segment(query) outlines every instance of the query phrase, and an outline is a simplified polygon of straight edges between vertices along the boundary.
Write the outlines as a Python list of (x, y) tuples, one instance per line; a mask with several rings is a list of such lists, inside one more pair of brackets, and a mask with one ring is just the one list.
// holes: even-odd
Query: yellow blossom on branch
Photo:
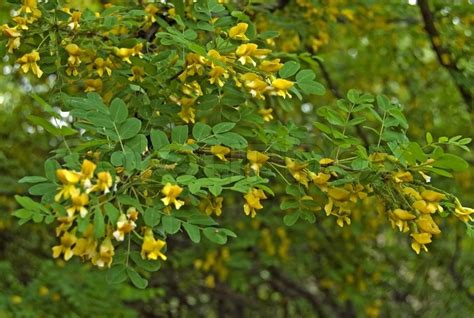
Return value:
[(151, 229), (147, 228), (145, 232), (141, 249), (141, 255), (142, 259), (157, 260), (159, 256), (164, 262), (167, 258), (161, 251), (167, 243), (159, 239), (157, 241), (154, 237)]
[(17, 59), (17, 62), (21, 65), (20, 69), (24, 72), (22, 73), (27, 73), (31, 70), (33, 74), (37, 76), (39, 78), (42, 76), (43, 72), (40, 68), (37, 63), (40, 59), (40, 54), (36, 51), (34, 50), (30, 53), (28, 53)]
[(275, 79), (272, 83), (272, 87), (271, 94), (274, 95), (280, 96), (284, 98), (289, 97), (291, 98), (291, 94), (287, 91), (295, 84), (293, 82), (283, 79)]
[(428, 250), (426, 246), (428, 244), (432, 242), (431, 238), (433, 234), (427, 233), (413, 233), (411, 235), (413, 239), (411, 246), (414, 251), (418, 254), (420, 253), (421, 249), (425, 250), (427, 252)]
[(258, 113), (262, 116), (264, 121), (267, 122), (268, 122), (274, 119), (273, 113), (273, 109), (271, 108), (261, 108), (263, 109), (259, 109)]
[(184, 201), (178, 200), (177, 199), (177, 198), (181, 193), (184, 190), (180, 186), (167, 183), (164, 187), (161, 192), (166, 196), (160, 200), (166, 205), (164, 206), (169, 206), (174, 203), (176, 209), (180, 209), (184, 204)]
[(258, 151), (253, 151), (249, 150), (247, 153), (247, 159), (250, 161), (251, 165), (251, 169), (254, 170), (257, 175), (259, 175), (260, 170), (263, 165), (269, 158), (270, 157)]
[(74, 233), (71, 233), (68, 232), (64, 233), (60, 240), (60, 245), (59, 245), (52, 247), (53, 255), (54, 258), (58, 258), (61, 254), (64, 254), (64, 260), (67, 261), (74, 255), (73, 250), (73, 245), (76, 243), (77, 239)]
[(261, 203), (260, 202), (261, 199), (265, 199), (267, 198), (263, 190), (255, 188), (251, 188), (248, 193), (244, 195), (246, 202), (244, 205), (244, 211), (246, 215), (250, 215), (252, 218), (256, 216), (256, 210), (262, 209), (263, 207)]
[(227, 161), (225, 155), (229, 154), (231, 152), (230, 148), (224, 146), (218, 145), (213, 145), (210, 150), (212, 154), (213, 154), (221, 160), (226, 161)]
[(246, 36), (245, 34), (248, 28), (248, 24), (246, 23), (238, 23), (236, 26), (232, 27), (229, 31), (229, 36), (231, 39), (243, 41), (247, 41), (249, 40)]
[(114, 247), (113, 245), (110, 237), (106, 237), (103, 241), (99, 247), (99, 251), (98, 252), (92, 259), (92, 263), (97, 266), (101, 268), (106, 267), (110, 267), (112, 263), (114, 254), (115, 254)]

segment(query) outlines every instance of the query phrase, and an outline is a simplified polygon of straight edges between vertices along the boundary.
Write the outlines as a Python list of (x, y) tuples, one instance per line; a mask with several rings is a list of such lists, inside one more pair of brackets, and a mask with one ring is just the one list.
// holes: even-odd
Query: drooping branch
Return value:
[(429, 38), (433, 49), (435, 51), (438, 61), (444, 68), (448, 70), (463, 99), (467, 106), (469, 111), (473, 111), (474, 106), (473, 95), (467, 87), (466, 87), (458, 82), (457, 77), (461, 74), (461, 70), (456, 65), (450, 58), (445, 58), (450, 56), (449, 52), (446, 47), (443, 47), (440, 40), (440, 34), (434, 22), (434, 18), (429, 6), (428, 0), (418, 0), (417, 3), (423, 19), (424, 27)]

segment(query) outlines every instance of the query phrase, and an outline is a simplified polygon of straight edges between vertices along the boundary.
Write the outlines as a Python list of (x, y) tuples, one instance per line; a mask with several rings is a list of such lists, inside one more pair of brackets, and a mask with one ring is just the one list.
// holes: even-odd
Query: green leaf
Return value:
[(160, 261), (154, 260), (143, 259), (138, 251), (134, 251), (130, 253), (130, 257), (136, 265), (145, 270), (150, 272), (154, 272), (160, 269), (161, 265)]
[(294, 75), (300, 68), (300, 64), (294, 61), (287, 61), (279, 71), (279, 73), (280, 77), (285, 78), (287, 78)]
[(43, 182), (48, 180), (47, 178), (40, 176), (26, 176), (19, 180), (18, 183), (38, 183)]
[(178, 219), (171, 216), (163, 216), (162, 219), (163, 230), (167, 233), (172, 234), (174, 234), (178, 232), (181, 226), (181, 221)]
[(301, 70), (296, 76), (296, 81), (299, 82), (306, 82), (314, 80), (316, 76), (314, 72), (311, 70), (305, 69), (307, 70)]
[(195, 243), (199, 243), (201, 238), (199, 227), (196, 226), (189, 223), (183, 223), (183, 226), (190, 239)]
[(126, 271), (128, 276), (132, 282), (134, 286), (140, 289), (145, 289), (148, 285), (148, 281), (142, 277), (141, 277), (139, 273), (134, 270), (133, 268), (129, 267), (127, 267)]
[(369, 167), (369, 161), (365, 159), (361, 158), (357, 158), (351, 163), (351, 167), (356, 170), (363, 170)]
[(347, 99), (354, 104), (358, 104), (359, 103), (359, 99), (360, 93), (359, 91), (354, 89), (350, 89), (347, 93)]
[(153, 149), (158, 150), (170, 144), (170, 143), (167, 136), (164, 132), (160, 130), (152, 129), (150, 135), (153, 147)]
[(147, 226), (154, 227), (159, 224), (161, 218), (161, 214), (159, 210), (154, 207), (150, 207), (146, 209), (144, 215), (144, 221)]
[(288, 214), (284, 216), (283, 221), (285, 225), (290, 226), (294, 225), (296, 223), (300, 216), (300, 211), (295, 211), (295, 212)]
[(238, 134), (231, 132), (225, 132), (225, 133), (217, 135), (217, 138), (219, 142), (226, 146), (236, 149), (242, 149), (247, 147), (248, 145), (247, 140), (243, 137)]
[(215, 196), (217, 197), (222, 191), (222, 186), (219, 184), (214, 184), (208, 187), (208, 188), (211, 193)]
[(56, 184), (50, 183), (41, 183), (39, 184), (34, 185), (28, 189), (28, 193), (29, 193), (32, 195), (43, 195), (49, 193), (55, 193), (58, 187)]
[(377, 95), (376, 99), (377, 101), (377, 105), (384, 111), (388, 111), (391, 105), (389, 99), (384, 95)]
[(178, 144), (185, 144), (188, 138), (188, 126), (186, 125), (180, 125), (182, 126), (177, 126), (172, 129), (172, 142)]
[(218, 134), (229, 131), (234, 128), (236, 124), (232, 122), (223, 122), (216, 125), (212, 128), (212, 131), (216, 134)]
[(116, 222), (117, 223), (120, 213), (118, 209), (112, 204), (110, 202), (106, 202), (104, 206), (105, 212), (109, 220), (109, 222), (115, 226)]
[(26, 196), (15, 195), (15, 200), (24, 208), (29, 210), (36, 211), (38, 212), (42, 210), (44, 211), (45, 209), (41, 204), (34, 201), (30, 198)]
[(97, 239), (102, 238), (105, 234), (105, 227), (104, 216), (98, 207), (95, 209), (94, 218), (94, 237)]
[(141, 122), (139, 119), (135, 118), (128, 118), (120, 127), (118, 130), (121, 138), (123, 140), (129, 139), (137, 135), (141, 128)]
[(314, 81), (304, 81), (302, 82), (297, 82), (297, 84), (305, 94), (310, 94), (319, 95), (321, 96), (325, 94), (325, 88), (321, 83)]
[(207, 228), (206, 227), (203, 231), (204, 236), (211, 241), (218, 244), (222, 245), (226, 243), (227, 241), (227, 235), (219, 229), (211, 227)]
[(33, 216), (34, 212), (30, 210), (26, 209), (19, 209), (15, 211), (11, 214), (14, 216), (21, 219), (29, 219)]
[(216, 106), (219, 104), (219, 98), (218, 96), (213, 94), (208, 94), (210, 95), (204, 95), (198, 98), (197, 103), (198, 101), (198, 106), (197, 108), (202, 111), (207, 111), (211, 110)]
[(124, 101), (118, 98), (115, 98), (111, 103), (109, 111), (111, 116), (112, 121), (116, 123), (116, 124), (120, 124), (124, 122), (127, 119), (128, 115), (128, 109)]
[(125, 281), (127, 278), (126, 268), (128, 268), (123, 264), (119, 264), (112, 266), (107, 272), (106, 277), (106, 281), (110, 284), (119, 284)]
[(209, 136), (211, 133), (212, 128), (208, 125), (203, 123), (198, 122), (193, 126), (192, 133), (193, 137), (198, 141), (199, 141)]
[(436, 161), (431, 165), (436, 168), (450, 169), (454, 171), (461, 171), (465, 170), (469, 168), (469, 166), (468, 162), (463, 159), (462, 158), (452, 154), (444, 154), (434, 160)]

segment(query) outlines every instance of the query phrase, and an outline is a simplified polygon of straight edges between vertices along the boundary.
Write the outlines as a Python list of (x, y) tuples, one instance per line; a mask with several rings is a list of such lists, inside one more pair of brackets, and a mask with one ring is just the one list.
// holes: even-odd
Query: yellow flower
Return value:
[(86, 86), (84, 92), (92, 92), (99, 91), (102, 89), (103, 83), (101, 79), (86, 79), (84, 82)]
[(210, 72), (209, 73), (210, 79), (209, 77), (209, 82), (212, 84), (217, 84), (218, 86), (223, 87), (224, 85), (224, 80), (230, 77), (227, 71), (223, 67), (219, 66), (213, 66)]
[(132, 74), (133, 75), (128, 78), (129, 81), (137, 81), (142, 82), (144, 81), (144, 77), (145, 72), (143, 67), (133, 66), (131, 69)]
[(433, 234), (427, 233), (414, 233), (412, 234), (411, 234), (413, 241), (411, 245), (412, 249), (418, 254), (419, 254), (421, 249), (425, 250), (427, 252), (428, 250), (426, 246), (428, 244), (432, 242), (431, 238)]
[(254, 57), (261, 59), (265, 58), (271, 51), (272, 50), (266, 49), (258, 49), (258, 45), (251, 43), (247, 44), (243, 44), (239, 46), (236, 50), (235, 54), (239, 57), (238, 61), (243, 65), (247, 64), (251, 64), (256, 67), (256, 62), (251, 58)]
[(28, 15), (31, 14), (33, 17), (38, 18), (42, 16), (41, 12), (37, 7), (37, 0), (23, 0), (22, 3), (22, 5), (19, 10), (19, 14), (24, 13)]
[(287, 91), (295, 84), (293, 82), (283, 79), (274, 79), (272, 83), (272, 94), (286, 98), (287, 96), (291, 98), (291, 94)]
[(202, 75), (203, 75), (204, 71), (204, 64), (206, 63), (206, 59), (202, 56), (195, 53), (188, 53), (186, 56), (185, 60), (186, 64), (186, 67), (182, 74), (179, 75), (179, 79), (182, 81), (186, 80), (187, 76)]
[(413, 178), (412, 174), (408, 171), (400, 171), (392, 175), (395, 182), (398, 183), (409, 182), (413, 182)]
[(335, 187), (337, 188), (332, 188), (328, 190), (328, 196), (335, 200), (340, 201), (348, 201), (350, 198), (350, 192), (347, 190), (343, 188), (339, 188)]
[(256, 210), (262, 209), (263, 207), (261, 203), (260, 202), (261, 199), (265, 199), (267, 198), (264, 192), (260, 189), (255, 188), (251, 188), (248, 193), (244, 196), (246, 202), (244, 205), (244, 211), (246, 215), (250, 215), (253, 219), (256, 215)]
[(75, 246), (73, 250), (74, 255), (78, 256), (84, 259), (92, 259), (96, 254), (97, 241), (93, 238), (93, 230), (94, 228), (92, 224), (89, 224), (82, 238), (77, 239)]
[(73, 223), (75, 218), (73, 217), (65, 216), (61, 216), (63, 217), (58, 217), (57, 220), (59, 224), (56, 228), (55, 230), (56, 232), (56, 236), (60, 236), (62, 232), (63, 233), (67, 232), (67, 230), (71, 227)]
[[(418, 200), (412, 204), (413, 208), (417, 209), (422, 213), (431, 214), (437, 211), (442, 212), (444, 211), (443, 207), (439, 203), (439, 201), (445, 198), (445, 195), (431, 190), (423, 190), (417, 198)], [(410, 190), (405, 190), (408, 191)]]
[(463, 207), (458, 199), (456, 197), (455, 202), (455, 206), (454, 215), (458, 218), (463, 222), (466, 223), (470, 221), (474, 221), (473, 215), (472, 217), (471, 214), (474, 214), (474, 209), (466, 207)]
[(146, 23), (149, 24), (155, 22), (156, 22), (156, 15), (160, 10), (159, 8), (152, 4), (148, 4), (145, 8), (144, 10), (147, 14), (146, 18), (145, 19)]
[(302, 164), (295, 161), (290, 158), (286, 157), (285, 160), (286, 166), (289, 171), (292, 175), (295, 180), (302, 184), (306, 187), (308, 187), (308, 173), (306, 172), (306, 168), (308, 164)]
[(164, 262), (167, 258), (161, 251), (167, 243), (159, 239), (157, 241), (154, 237), (151, 229), (147, 228), (144, 237), (141, 249), (141, 255), (142, 259), (157, 260), (159, 256)]
[(379, 164), (383, 164), (383, 162), (387, 159), (388, 155), (387, 153), (383, 153), (377, 152), (369, 155), (369, 160), (373, 162), (374, 163)]
[(106, 194), (110, 192), (110, 186), (111, 188), (113, 182), (111, 174), (108, 172), (99, 172), (97, 175), (97, 182), (90, 190), (90, 192), (99, 191), (103, 191), (105, 195)]
[(321, 172), (320, 172), (317, 174), (313, 173), (315, 172), (310, 172), (310, 176), (314, 184), (316, 184), (322, 191), (326, 191), (327, 189), (328, 182), (332, 175)]
[(437, 225), (429, 214), (422, 214), (416, 221), (417, 226), (420, 231), (436, 235), (441, 233), (441, 231)]
[(319, 160), (319, 164), (323, 166), (331, 165), (331, 164), (335, 162), (333, 159), (329, 158), (323, 158)]
[(79, 173), (65, 169), (59, 169), (56, 171), (56, 175), (59, 181), (65, 185), (69, 185), (78, 183), (81, 177)]
[(273, 110), (272, 108), (263, 108), (258, 111), (260, 115), (262, 115), (264, 121), (267, 122), (268, 122), (274, 119), (273, 114), (272, 116)]
[(69, 56), (67, 61), (70, 66), (79, 66), (81, 63), (80, 57), (79, 57), (82, 52), (78, 45), (71, 43), (65, 47), (65, 49)]
[(214, 212), (216, 216), (220, 216), (222, 213), (222, 208), (223, 198), (221, 197), (217, 197), (213, 199), (205, 198), (202, 202), (201, 200), (200, 209), (210, 216)]
[(89, 204), (89, 198), (87, 194), (85, 193), (80, 193), (80, 189), (74, 189), (74, 190), (71, 194), (71, 201), (72, 205), (68, 208), (67, 207), (67, 212), (68, 216), (72, 217), (77, 212), (79, 212), (81, 217), (83, 217), (83, 218), (87, 215), (88, 211), (85, 206)]
[(136, 224), (134, 221), (136, 220), (138, 213), (135, 209), (136, 208), (130, 208), (127, 213), (127, 215), (123, 214), (121, 214), (116, 224), (117, 230), (113, 232), (113, 234), (114, 238), (118, 241), (123, 241), (125, 237), (125, 234), (127, 234), (131, 232), (136, 228)]
[(21, 42), (20, 38), (22, 33), (15, 28), (11, 28), (7, 26), (9, 25), (3, 24), (5, 25), (1, 26), (1, 30), (2, 30), (4, 35), (8, 38), (8, 41), (6, 46), (8, 49), (8, 53), (13, 53), (13, 50), (18, 49), (20, 46)]
[(193, 97), (198, 97), (203, 95), (203, 93), (200, 84), (196, 81), (194, 81), (190, 83), (185, 83), (182, 87), (182, 92), (187, 95)]
[(41, 77), (43, 73), (37, 63), (40, 59), (40, 55), (37, 51), (33, 50), (32, 52), (24, 55), (18, 59), (17, 60), (18, 63), (21, 64), (21, 70), (25, 73), (26, 73), (31, 69), (32, 73), (34, 74), (39, 78)]
[(74, 255), (72, 247), (76, 243), (77, 239), (75, 235), (75, 234), (67, 232), (65, 233), (64, 233), (60, 240), (60, 245), (59, 245), (52, 247), (53, 255), (54, 258), (58, 258), (61, 254), (64, 254), (64, 260), (67, 261)]
[(212, 154), (213, 154), (220, 159), (224, 161), (228, 161), (227, 160), (225, 157), (225, 155), (229, 154), (231, 152), (230, 148), (223, 146), (219, 145), (215, 145), (210, 148)]
[(178, 106), (179, 104), (181, 106), (181, 110), (178, 114), (178, 115), (184, 122), (189, 123), (195, 123), (195, 114), (196, 108), (195, 110), (194, 105), (195, 99), (193, 98), (182, 97), (178, 102)]
[(106, 237), (99, 247), (99, 252), (92, 258), (92, 262), (93, 264), (98, 266), (98, 267), (102, 268), (106, 266), (110, 268), (110, 267), (112, 263), (114, 254), (115, 254), (114, 249), (114, 247), (110, 238), (111, 237)]
[(143, 55), (144, 54), (140, 51), (143, 49), (143, 44), (139, 43), (134, 46), (135, 47), (129, 48), (115, 48), (115, 55), (122, 59), (122, 61), (124, 61), (130, 64), (131, 64), (131, 62), (130, 57), (139, 55), (140, 59)]
[(390, 215), (390, 220), (392, 224), (392, 228), (393, 227), (397, 226), (401, 232), (408, 232), (409, 230), (408, 221), (412, 221), (412, 220), (416, 219), (416, 216), (409, 212), (405, 210), (401, 209), (395, 209), (392, 213), (388, 214)]
[(258, 176), (260, 171), (260, 170), (263, 165), (269, 158), (269, 156), (257, 151), (250, 151), (250, 149), (247, 153), (247, 159), (250, 161), (251, 165), (250, 167), (255, 171)]
[(112, 67), (113, 65), (110, 59), (108, 57), (105, 61), (104, 59), (99, 57), (94, 60), (94, 66), (99, 77), (102, 77), (105, 71), (109, 76), (112, 74)]
[(259, 64), (259, 69), (265, 72), (271, 72), (271, 73), (279, 71), (283, 66), (283, 65), (284, 64), (280, 63), (280, 59), (275, 59), (273, 60), (266, 60), (262, 61), (260, 65)]
[(82, 165), (80, 175), (81, 175), (81, 179), (83, 183), (85, 188), (90, 188), (91, 186), (90, 179), (92, 179), (96, 168), (96, 165), (92, 162), (86, 159), (87, 160), (84, 160)]
[(337, 216), (337, 218), (336, 222), (339, 227), (343, 227), (345, 223), (346, 224), (349, 225), (351, 224), (351, 220), (349, 216), (350, 216), (350, 212), (344, 211), (341, 210), (336, 216)]
[(212, 67), (219, 65), (224, 66), (225, 63), (231, 60), (231, 58), (224, 56), (223, 56), (216, 50), (212, 49), (208, 51), (208, 57), (210, 57), (210, 59), (208, 62), (208, 64)]
[(257, 98), (264, 99), (263, 93), (268, 89), (268, 85), (261, 77), (256, 74), (252, 73), (246, 73), (241, 76), (241, 80), (245, 81), (244, 82), (244, 86), (248, 88), (252, 96)]
[(55, 172), (58, 179), (63, 185), (60, 190), (55, 196), (55, 201), (58, 202), (62, 199), (60, 198), (68, 199), (75, 193), (76, 189), (74, 185), (79, 182), (81, 175), (75, 171), (71, 171), (64, 169), (59, 169)]
[(79, 21), (81, 17), (82, 13), (80, 11), (76, 11), (72, 13), (70, 19), (69, 17), (69, 21), (68, 25), (71, 30), (75, 30), (76, 29), (80, 26)]
[(28, 19), (18, 16), (16, 16), (11, 19), (17, 24), (16, 27), (23, 30), (27, 30), (29, 29), (28, 24), (29, 23)]
[(160, 200), (166, 205), (164, 206), (169, 206), (174, 203), (176, 209), (180, 210), (180, 207), (184, 205), (184, 201), (179, 200), (175, 199), (180, 195), (183, 190), (180, 186), (167, 183), (164, 187), (161, 192), (166, 196)]
[(425, 190), (421, 192), (421, 196), (426, 200), (430, 202), (435, 202), (440, 201), (443, 199), (445, 199), (445, 195), (441, 193), (435, 191), (429, 190)]
[(248, 24), (246, 23), (238, 23), (236, 26), (232, 27), (229, 31), (229, 37), (232, 39), (236, 40), (247, 41), (249, 40), (246, 36), (245, 34), (248, 28)]

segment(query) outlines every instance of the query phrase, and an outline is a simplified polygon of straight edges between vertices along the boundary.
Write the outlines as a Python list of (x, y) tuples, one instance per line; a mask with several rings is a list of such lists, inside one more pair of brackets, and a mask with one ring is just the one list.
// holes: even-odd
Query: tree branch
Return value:
[[(343, 97), (337, 86), (333, 81), (330, 75), (322, 61), (318, 59), (315, 59), (327, 84), (328, 87), (334, 96), (338, 99), (342, 99)], [(363, 142), (366, 148), (368, 148), (370, 144), (369, 140), (368, 140), (367, 136), (359, 125), (355, 126), (357, 134), (361, 139)], [(352, 118), (352, 113), (351, 115), (351, 120)]]
[(436, 54), (439, 63), (446, 69), (447, 69), (451, 76), (470, 112), (473, 111), (474, 106), (473, 95), (471, 91), (466, 87), (458, 82), (457, 78), (462, 72), (451, 59), (447, 59), (446, 56), (450, 56), (448, 50), (441, 45), (440, 35), (434, 23), (434, 18), (429, 6), (428, 0), (418, 0), (417, 3), (421, 13), (424, 23), (424, 27), (430, 40), (432, 47)]

